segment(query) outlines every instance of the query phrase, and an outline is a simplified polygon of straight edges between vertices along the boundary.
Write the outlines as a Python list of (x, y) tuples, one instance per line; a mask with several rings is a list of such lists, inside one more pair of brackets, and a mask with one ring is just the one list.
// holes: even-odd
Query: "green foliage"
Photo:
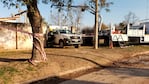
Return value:
[[(1, 68), (0, 66), (0, 79), (4, 80), (2, 81), (0, 81), (0, 82), (4, 82), (2, 83), (7, 84), (9, 80), (10, 82), (11, 80), (11, 78), (17, 71), (18, 73), (17, 69), (13, 68), (15, 67), (6, 66), (2, 66)], [(10, 76), (8, 76), (9, 73)]]
[(3, 66), (5, 67), (1, 67), (0, 70), (0, 77), (4, 76), (6, 74), (11, 74), (12, 75), (16, 72), (18, 72), (17, 69), (16, 69), (13, 67), (8, 67), (10, 66), (7, 67)]
[(2, 69), (0, 69), (0, 77), (4, 75), (5, 71)]

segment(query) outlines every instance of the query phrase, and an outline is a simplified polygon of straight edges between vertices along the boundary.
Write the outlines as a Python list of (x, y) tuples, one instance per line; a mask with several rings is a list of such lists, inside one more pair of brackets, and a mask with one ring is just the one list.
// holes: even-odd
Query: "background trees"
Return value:
[[(93, 34), (94, 32), (94, 27), (84, 27), (81, 32), (84, 34)], [(106, 24), (102, 23), (101, 30), (105, 30), (109, 28), (108, 27)]]
[[(30, 24), (31, 24), (33, 35), (33, 42), (32, 55), (30, 61), (30, 62), (34, 64), (38, 62), (46, 61), (46, 56), (43, 45), (43, 38), (44, 38), (42, 33), (42, 29), (41, 25), (42, 21), (42, 17), (38, 8), (38, 5), (39, 1), (41, 1), (46, 4), (50, 3), (51, 5), (56, 7), (58, 10), (59, 11), (65, 10), (69, 11), (71, 10), (71, 6), (73, 2), (73, 0), (2, 0), (1, 1), (4, 5), (5, 6), (9, 8), (13, 6), (15, 6), (17, 8), (20, 6), (25, 6), (27, 10), (27, 16), (29, 19)], [(90, 3), (90, 8), (94, 10), (90, 12), (93, 12), (95, 14), (95, 13), (100, 12), (97, 8), (107, 7), (109, 6), (106, 2), (106, 0), (99, 0), (99, 4), (98, 2), (97, 4), (98, 0), (91, 0), (87, 1)], [(74, 24), (79, 24), (80, 17), (79, 13), (76, 14), (78, 14), (76, 19), (78, 23), (76, 23)], [(96, 27), (96, 33), (98, 33), (98, 24)], [(98, 22), (98, 17), (96, 18), (96, 22)], [(95, 9), (95, 4), (96, 6), (96, 12)], [(98, 16), (98, 15), (97, 13), (96, 16)], [(69, 12), (68, 13), (69, 15)]]
[(127, 24), (132, 24), (138, 21), (139, 20), (137, 16), (134, 14), (136, 13), (130, 12), (124, 17), (124, 22)]
[[(50, 16), (51, 16), (50, 20), (50, 24), (57, 25), (64, 25), (73, 26), (78, 28), (80, 26), (81, 22), (81, 21), (83, 14), (80, 8), (76, 8), (72, 7), (68, 10), (63, 10), (59, 11), (54, 9), (56, 8), (51, 8), (51, 11)], [(66, 6), (65, 9), (67, 8)]]

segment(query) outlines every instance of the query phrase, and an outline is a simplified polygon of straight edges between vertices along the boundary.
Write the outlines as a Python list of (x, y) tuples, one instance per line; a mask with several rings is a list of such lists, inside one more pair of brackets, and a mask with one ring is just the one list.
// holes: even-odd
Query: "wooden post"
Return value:
[(16, 23), (16, 49), (18, 49), (18, 25)]
[(98, 22), (99, 18), (98, 13), (99, 12), (98, 9), (98, 4), (99, 0), (96, 0), (95, 6), (96, 4), (95, 15), (95, 27), (94, 31), (95, 35), (94, 38), (95, 36), (94, 41), (94, 48), (97, 49), (98, 49), (98, 26), (99, 28), (98, 24), (99, 26)]

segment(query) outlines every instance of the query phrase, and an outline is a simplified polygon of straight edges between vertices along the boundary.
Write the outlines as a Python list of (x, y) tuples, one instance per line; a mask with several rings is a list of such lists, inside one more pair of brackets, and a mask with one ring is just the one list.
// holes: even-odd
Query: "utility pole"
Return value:
[[(91, 8), (90, 8), (87, 6), (70, 6), (72, 7), (79, 8), (83, 8), (82, 12), (83, 11), (86, 9), (89, 9), (91, 11), (89, 12), (95, 15), (95, 22), (94, 35), (94, 48), (97, 49), (98, 49), (98, 39), (99, 25), (99, 8), (97, 7), (99, 7), (98, 3), (99, 5), (99, 0), (95, 0), (95, 10)], [(60, 6), (58, 5), (53, 5), (50, 7), (55, 6)], [(63, 7), (68, 7), (64, 5)], [(101, 17), (101, 16), (100, 15), (100, 17)]]
[(98, 6), (99, 0), (96, 0), (95, 5), (95, 23), (94, 36), (94, 48), (97, 49), (98, 49), (98, 24), (99, 26), (98, 21), (99, 20), (98, 16), (99, 18), (98, 13), (99, 12), (98, 9), (99, 11)]

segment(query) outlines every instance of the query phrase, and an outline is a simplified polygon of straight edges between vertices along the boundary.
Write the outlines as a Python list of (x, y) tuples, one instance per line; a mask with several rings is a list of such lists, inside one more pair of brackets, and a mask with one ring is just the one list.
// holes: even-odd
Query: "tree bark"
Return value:
[(39, 10), (37, 6), (37, 0), (27, 0), (27, 10), (28, 8), (27, 15), (28, 17), (32, 28), (33, 36), (33, 42), (32, 55), (30, 59), (30, 62), (35, 62), (33, 63), (37, 62), (41, 62), (46, 61), (47, 57), (46, 59), (46, 54), (44, 50), (44, 45), (43, 47), (44, 39), (43, 41), (44, 36), (42, 32), (42, 26), (41, 28), (42, 18), (40, 14)]

